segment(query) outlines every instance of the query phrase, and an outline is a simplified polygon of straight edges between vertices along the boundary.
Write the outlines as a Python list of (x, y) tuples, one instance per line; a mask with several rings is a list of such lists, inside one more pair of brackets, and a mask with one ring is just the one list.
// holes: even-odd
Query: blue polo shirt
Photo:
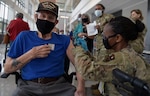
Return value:
[(44, 40), (38, 37), (37, 32), (35, 31), (24, 31), (19, 34), (14, 42), (11, 47), (8, 53), (8, 56), (12, 58), (16, 58), (22, 55), (34, 47), (37, 46), (45, 44), (50, 44), (54, 45), (54, 50), (52, 50), (48, 56), (49, 57), (43, 58), (37, 58), (32, 60), (24, 66), (21, 70), (21, 75), (23, 79), (27, 80), (36, 79), (34, 78), (51, 77), (58, 77), (64, 74), (64, 59), (66, 54), (66, 50), (68, 47), (70, 42), (70, 38), (67, 36), (63, 35), (59, 35), (55, 33), (52, 33), (52, 38), (48, 40)]

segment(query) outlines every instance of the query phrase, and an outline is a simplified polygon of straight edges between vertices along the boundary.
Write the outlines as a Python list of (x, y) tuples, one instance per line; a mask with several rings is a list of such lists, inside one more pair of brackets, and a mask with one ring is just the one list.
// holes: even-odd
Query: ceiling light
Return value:
[(63, 11), (64, 9), (59, 8), (61, 9), (58, 10)]
[(60, 18), (66, 18), (66, 19), (70, 17), (66, 16), (60, 16)]

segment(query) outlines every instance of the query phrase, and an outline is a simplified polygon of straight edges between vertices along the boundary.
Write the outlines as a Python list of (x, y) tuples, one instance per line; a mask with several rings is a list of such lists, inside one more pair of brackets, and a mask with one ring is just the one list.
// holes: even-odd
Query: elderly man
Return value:
[(77, 89), (72, 85), (65, 80), (64, 75), (64, 60), (66, 55), (67, 55), (71, 62), (74, 63), (74, 58), (71, 51), (74, 47), (69, 37), (63, 35), (59, 35), (53, 32), (52, 31), (52, 30), (58, 22), (57, 18), (58, 16), (58, 6), (55, 4), (49, 1), (45, 1), (45, 2), (40, 3), (37, 10), (37, 14), (35, 14), (35, 15), (36, 24), (38, 31), (25, 31), (20, 33), (12, 45), (11, 49), (9, 50), (8, 57), (6, 60), (5, 67), (4, 66), (5, 73), (10, 73), (18, 70), (18, 68), (21, 72), (21, 77), (18, 82), (18, 87), (13, 96), (75, 96), (85, 96), (84, 93), (84, 81), (77, 72), (78, 85)]

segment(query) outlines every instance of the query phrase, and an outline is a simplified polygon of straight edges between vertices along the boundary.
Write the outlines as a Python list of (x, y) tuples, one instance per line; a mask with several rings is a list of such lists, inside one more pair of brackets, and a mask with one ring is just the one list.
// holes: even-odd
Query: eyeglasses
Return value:
[(102, 38), (105, 40), (116, 36), (118, 34), (116, 33), (112, 35), (107, 37), (103, 35), (105, 34), (102, 33)]

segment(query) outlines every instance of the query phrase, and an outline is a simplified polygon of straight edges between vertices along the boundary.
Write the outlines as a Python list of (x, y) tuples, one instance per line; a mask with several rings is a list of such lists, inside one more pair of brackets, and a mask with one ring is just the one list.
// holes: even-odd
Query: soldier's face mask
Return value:
[(118, 43), (116, 43), (111, 46), (109, 43), (108, 39), (116, 36), (118, 34), (114, 34), (112, 35), (107, 37), (102, 34), (103, 42), (105, 48), (107, 49), (111, 49)]
[(94, 12), (96, 17), (98, 17), (102, 16), (102, 10), (95, 10), (95, 12)]

